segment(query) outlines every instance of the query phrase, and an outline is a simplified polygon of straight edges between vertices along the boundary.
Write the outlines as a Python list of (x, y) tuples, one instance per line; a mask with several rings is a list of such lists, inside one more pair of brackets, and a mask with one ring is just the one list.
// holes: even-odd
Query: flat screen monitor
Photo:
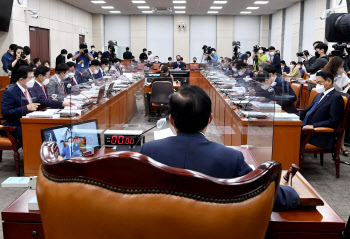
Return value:
[(74, 124), (67, 124), (49, 128), (41, 129), (42, 142), (47, 141), (55, 141), (59, 149), (60, 155), (66, 159), (76, 156), (86, 155), (93, 154), (96, 147), (101, 146), (98, 125), (96, 119), (88, 121), (81, 122)]
[(0, 0), (0, 31), (7, 32), (9, 31), (10, 22), (11, 18), (13, 4), (13, 0)]

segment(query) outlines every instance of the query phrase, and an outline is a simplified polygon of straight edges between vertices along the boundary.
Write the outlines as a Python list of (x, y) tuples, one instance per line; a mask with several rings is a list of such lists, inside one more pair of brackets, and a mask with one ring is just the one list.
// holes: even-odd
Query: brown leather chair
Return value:
[(318, 93), (316, 89), (315, 88), (311, 90), (309, 97), (307, 106), (311, 105), (312, 102), (315, 97)]
[(196, 238), (207, 239), (219, 238), (252, 239), (264, 239), (266, 233), (281, 175), (281, 165), (277, 162), (269, 161), (262, 164), (254, 171), (242, 177), (233, 179), (218, 179), (193, 171), (166, 166), (141, 154), (132, 152), (117, 152), (89, 158), (73, 158), (62, 161), (56, 161), (55, 154), (58, 150), (53, 142), (45, 142), (41, 149), (42, 166), (38, 173), (37, 186), (37, 195), (44, 232), (47, 239), (75, 239), (80, 238), (89, 239), (104, 238), (153, 239), (157, 238), (178, 239), (192, 239)]
[(189, 67), (191, 71), (192, 70), (195, 70), (200, 68), (200, 65), (197, 63), (191, 63)]
[[(336, 177), (339, 178), (340, 172), (340, 158), (339, 156), (342, 137), (344, 133), (347, 119), (350, 106), (350, 101), (347, 97), (343, 96), (344, 102), (345, 113), (342, 121), (338, 128), (334, 130), (335, 129), (324, 127), (319, 127), (312, 130), (306, 130), (302, 129), (302, 134), (305, 135), (304, 139), (301, 143), (300, 148), (300, 152), (299, 165), (301, 172), (304, 160), (304, 154), (314, 154), (316, 158), (318, 153), (320, 155), (320, 163), (323, 167), (323, 155), (326, 153), (331, 153), (335, 162), (336, 172)], [(312, 134), (323, 133), (321, 134), (327, 133), (331, 137), (336, 137), (335, 145), (333, 149), (324, 149), (308, 143), (312, 135)]]
[(162, 64), (158, 63), (153, 63), (152, 65), (152, 69), (155, 70), (159, 71), (160, 69), (160, 65)]
[(123, 65), (126, 70), (130, 70), (131, 60), (123, 60)]
[[(2, 160), (2, 151), (5, 150), (13, 150), (14, 154), (14, 158), (16, 169), (17, 176), (20, 176), (20, 168), (19, 161), (20, 157), (18, 151), (22, 146), (22, 141), (18, 139), (17, 139), (10, 133), (16, 130), (16, 126), (8, 126), (0, 125), (0, 131), (4, 132), (6, 133), (3, 134), (7, 136), (0, 136), (0, 163)], [(6, 121), (2, 118), (0, 118), (0, 121)]]
[(294, 105), (298, 108), (300, 104), (301, 93), (302, 85), (297, 83), (293, 83), (292, 82), (291, 87), (296, 95), (297, 97), (297, 99), (294, 104), (296, 104)]

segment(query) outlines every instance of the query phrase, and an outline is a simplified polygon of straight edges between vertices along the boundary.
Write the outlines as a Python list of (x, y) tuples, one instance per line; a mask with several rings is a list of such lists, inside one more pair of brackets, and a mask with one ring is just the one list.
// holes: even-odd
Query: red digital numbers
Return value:
[(134, 143), (134, 139), (132, 138), (126, 138), (123, 136), (112, 136), (111, 140), (111, 144), (114, 145), (116, 144), (121, 145), (133, 145)]

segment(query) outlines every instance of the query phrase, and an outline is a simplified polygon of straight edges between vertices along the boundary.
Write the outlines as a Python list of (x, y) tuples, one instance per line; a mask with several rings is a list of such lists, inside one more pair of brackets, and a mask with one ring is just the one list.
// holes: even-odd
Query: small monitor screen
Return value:
[(160, 74), (153, 73), (149, 73), (148, 76), (149, 77), (160, 77)]
[(71, 125), (69, 124), (50, 128), (42, 129), (41, 132), (42, 137), (42, 141), (53, 141), (57, 143), (59, 150), (60, 154), (63, 158), (67, 159), (71, 157), (80, 156), (84, 155), (88, 153), (94, 153), (94, 148), (100, 146), (100, 138), (98, 132), (99, 132), (96, 119), (91, 121), (87, 121)]

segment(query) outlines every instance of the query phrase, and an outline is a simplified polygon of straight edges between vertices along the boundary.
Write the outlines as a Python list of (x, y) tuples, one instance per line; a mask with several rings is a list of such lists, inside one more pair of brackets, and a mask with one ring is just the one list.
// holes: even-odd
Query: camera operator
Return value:
[(316, 46), (321, 43), (324, 43), (321, 41), (317, 41), (313, 43), (313, 47), (315, 51), (315, 56), (312, 56), (309, 60), (310, 64), (311, 64), (315, 63), (318, 57), (316, 56), (317, 54), (316, 50)]
[(308, 57), (305, 54), (301, 57), (305, 59), (304, 64), (305, 67), (308, 73), (313, 74), (315, 74), (320, 70), (328, 63), (328, 59), (326, 54), (328, 49), (328, 45), (324, 43), (319, 43), (315, 48), (316, 52), (315, 53), (316, 58), (317, 58), (315, 62), (312, 64), (308, 61)]
[(80, 49), (80, 50), (76, 52), (72, 59), (74, 61), (76, 61), (76, 67), (78, 72), (82, 72), (88, 69), (89, 67), (89, 62), (95, 59), (93, 57), (89, 52), (86, 43), (81, 43), (79, 47)]
[(239, 56), (240, 61), (241, 60), (246, 64), (247, 64), (248, 58), (252, 57), (251, 56), (251, 52), (249, 51), (248, 51), (244, 53)]
[(278, 54), (275, 54), (275, 47), (271, 46), (269, 48), (268, 56), (269, 56), (267, 60), (265, 60), (276, 68), (277, 75), (278, 74), (282, 74), (281, 70), (280, 57)]
[(102, 54), (102, 59), (107, 59), (109, 61), (113, 60), (111, 59), (115, 57), (115, 49), (113, 45), (109, 45), (108, 48), (109, 49)]
[(218, 61), (218, 54), (217, 56), (216, 51), (213, 47), (211, 50), (211, 53), (210, 54), (206, 54), (207, 59), (206, 57), (206, 60), (210, 63), (208, 64), (212, 65), (216, 66)]
[(258, 51), (254, 53), (253, 62), (254, 60), (254, 70), (257, 71), (259, 66), (263, 63), (266, 63), (267, 59), (267, 56), (266, 58), (264, 47), (259, 47), (259, 50)]
[(12, 84), (16, 83), (21, 76), (18, 75), (18, 69), (22, 66), (29, 66), (30, 64), (30, 62), (26, 55), (23, 51), (23, 49), (21, 46), (17, 46), (11, 62), (8, 66), (8, 70), (12, 72), (12, 77), (11, 75), (10, 83)]

